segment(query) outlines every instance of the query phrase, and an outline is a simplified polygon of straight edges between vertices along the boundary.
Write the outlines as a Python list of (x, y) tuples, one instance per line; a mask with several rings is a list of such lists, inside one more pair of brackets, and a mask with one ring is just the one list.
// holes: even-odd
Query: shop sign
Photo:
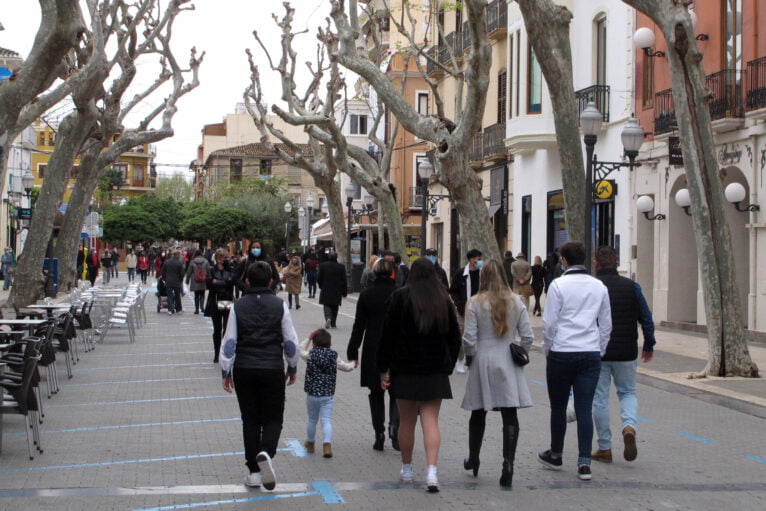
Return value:
[(671, 136), (668, 140), (669, 154), (669, 164), (676, 166), (684, 166), (682, 149), (679, 137), (675, 137)]

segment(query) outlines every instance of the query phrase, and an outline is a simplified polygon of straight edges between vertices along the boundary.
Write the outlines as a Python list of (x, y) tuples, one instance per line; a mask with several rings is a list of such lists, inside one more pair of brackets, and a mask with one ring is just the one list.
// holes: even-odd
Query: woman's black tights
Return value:
[[(519, 427), (517, 412), (517, 408), (506, 407), (499, 409), (502, 419), (503, 427), (512, 426)], [(478, 410), (473, 410), (469, 420), (469, 427), (482, 428), (485, 426), (486, 416), (487, 411), (482, 409)]]

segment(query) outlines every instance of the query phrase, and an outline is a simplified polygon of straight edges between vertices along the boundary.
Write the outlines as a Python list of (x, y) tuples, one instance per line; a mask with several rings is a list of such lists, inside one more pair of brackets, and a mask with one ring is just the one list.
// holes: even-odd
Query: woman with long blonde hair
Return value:
[(521, 339), (521, 345), (528, 353), (533, 341), (533, 335), (527, 310), (520, 298), (511, 291), (502, 263), (491, 259), (481, 268), (479, 292), (468, 301), (466, 307), (463, 343), (469, 368), (469, 373), (462, 408), (471, 411), (469, 423), (469, 456), (464, 461), (464, 469), (473, 471), (474, 476), (478, 475), (480, 450), (483, 439), (487, 411), (500, 410), (503, 423), (503, 458), (500, 485), (508, 488), (512, 486), (513, 466), (519, 433), (517, 409), (533, 406), (523, 369), (512, 361), (509, 345), (514, 342), (517, 332)]

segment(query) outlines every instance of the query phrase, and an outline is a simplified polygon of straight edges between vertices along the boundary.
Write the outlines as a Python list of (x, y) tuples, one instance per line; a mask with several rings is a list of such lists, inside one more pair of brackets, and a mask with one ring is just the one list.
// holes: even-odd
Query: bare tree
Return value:
[[(366, 80), (407, 131), (434, 144), (434, 165), (438, 178), (449, 191), (461, 219), (462, 236), (467, 246), (479, 249), (492, 259), (501, 257), (482, 195), (482, 180), (468, 165), (468, 156), (473, 136), (480, 130), (486, 100), (491, 59), (491, 47), (487, 33), (485, 12), (486, 0), (466, 0), (464, 4), (467, 11), (468, 28), (472, 36), (472, 48), (464, 67), (458, 66), (456, 55), (450, 54), (449, 63), (445, 65), (427, 55), (424, 50), (429, 46), (428, 41), (418, 41), (410, 27), (415, 25), (408, 2), (403, 2), (404, 8), (398, 19), (391, 16), (399, 31), (406, 35), (410, 44), (408, 54), (431, 88), (436, 106), (437, 116), (420, 115), (369, 56), (356, 48), (359, 29), (355, 16), (356, 2), (351, 0), (349, 9), (355, 15), (349, 16), (344, 9), (344, 1), (331, 0), (331, 16), (334, 22), (338, 44), (337, 49), (331, 56), (343, 66), (358, 74)], [(454, 120), (446, 119), (443, 100), (434, 81), (429, 79), (420, 60), (425, 59), (440, 67), (457, 82)]]
[[(382, 105), (372, 111), (374, 119), (370, 137), (381, 151), (381, 157), (378, 161), (365, 149), (348, 144), (342, 130), (347, 110), (346, 88), (337, 63), (332, 61), (325, 70), (324, 61), (326, 53), (325, 38), (330, 46), (330, 52), (337, 40), (324, 31), (319, 31), (318, 62), (316, 68), (308, 67), (313, 79), (303, 97), (297, 96), (294, 72), (297, 54), (291, 45), (295, 35), (292, 31), (294, 11), (289, 5), (285, 5), (286, 13), (278, 24), (282, 31), (282, 57), (277, 65), (272, 65), (272, 70), (279, 73), (282, 84), (282, 99), (287, 105), (287, 111), (274, 104), (271, 110), (290, 125), (302, 126), (321, 151), (324, 162), (320, 167), (318, 187), (327, 169), (333, 167), (347, 174), (378, 200), (379, 223), (387, 223), (392, 250), (406, 254), (406, 247), (401, 219), (392, 187), (388, 180), (388, 170), (391, 158), (391, 146), (374, 136), (384, 112)], [(258, 69), (251, 60), (252, 83), (246, 94), (246, 101), (250, 104), (249, 99), (255, 99), (257, 104), (262, 104), (262, 92)], [(268, 132), (286, 144), (290, 142), (267, 121), (264, 105), (262, 113), (256, 112), (253, 116), (257, 125), (266, 128)], [(320, 95), (320, 86), (327, 71), (329, 76), (324, 97)], [(265, 45), (255, 33), (256, 38), (269, 60), (273, 62)], [(342, 104), (342, 119), (336, 119), (335, 107)], [(302, 167), (314, 177), (315, 171), (310, 164)], [(342, 203), (338, 225), (342, 229)], [(346, 259), (350, 261), (350, 254), (345, 254)], [(347, 247), (346, 241), (338, 240), (344, 243), (342, 247)], [(293, 163), (301, 160), (293, 158)], [(333, 223), (334, 233), (337, 226)]]
[[(91, 0), (88, 5), (95, 35), (92, 54), (83, 54), (79, 58), (91, 64), (96, 55), (101, 59), (90, 81), (74, 87), (72, 95), (76, 108), (61, 124), (58, 135), (60, 140), (52, 156), (35, 210), (27, 242), (17, 269), (17, 282), (10, 299), (20, 304), (30, 303), (39, 295), (43, 280), (39, 270), (52, 227), (53, 217), (63, 195), (69, 171), (78, 152), (82, 154), (80, 172), (71, 196), (68, 209), (56, 249), (61, 265), (62, 287), (68, 287), (73, 280), (76, 251), (85, 212), (96, 185), (104, 171), (124, 152), (137, 145), (154, 142), (173, 135), (171, 122), (175, 112), (177, 99), (197, 86), (197, 70), (202, 57), (197, 58), (193, 49), (189, 70), (182, 70), (169, 47), (172, 23), (188, 0), (174, 0), (161, 12), (158, 0), (146, 0), (131, 4), (118, 0), (98, 6)], [(135, 59), (152, 54), (159, 55), (161, 67), (158, 78), (145, 90), (123, 105), (121, 99), (136, 75)], [(172, 92), (133, 129), (124, 129), (125, 116), (168, 81), (172, 82)], [(104, 88), (104, 81), (115, 66), (121, 68), (107, 92)], [(162, 113), (162, 125), (158, 130), (148, 126)], [(109, 46), (113, 56), (107, 60), (105, 49), (110, 36), (116, 40)], [(119, 141), (109, 145), (115, 134), (120, 134)], [(190, 71), (192, 76), (190, 82), (185, 84), (185, 76)]]

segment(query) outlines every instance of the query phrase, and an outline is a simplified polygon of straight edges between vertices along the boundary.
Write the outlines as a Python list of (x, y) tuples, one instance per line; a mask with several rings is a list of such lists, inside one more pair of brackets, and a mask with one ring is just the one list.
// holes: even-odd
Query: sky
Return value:
[[(195, 10), (181, 13), (174, 25), (172, 46), (180, 63), (187, 63), (191, 46), (206, 52), (200, 71), (200, 85), (178, 102), (179, 109), (173, 120), (175, 136), (157, 144), (158, 173), (165, 174), (175, 171), (188, 173), (188, 165), (196, 156), (196, 149), (201, 141), (201, 128), (206, 124), (221, 122), (227, 113), (233, 113), (236, 104), (243, 101), (243, 92), (250, 82), (249, 69), (245, 49), (250, 47), (260, 68), (267, 99), (270, 103), (277, 102), (280, 94), (278, 78), (273, 74), (267, 75), (268, 63), (251, 32), (257, 30), (270, 49), (279, 49), (280, 32), (271, 16), (274, 12), (281, 18), (284, 12), (282, 0), (195, 0)], [(31, 0), (0, 0), (0, 24), (6, 29), (0, 32), (0, 46), (18, 52), (24, 58), (31, 48), (39, 25), (40, 15), (39, 3)], [(299, 62), (314, 60), (316, 41), (316, 28), (324, 24), (329, 12), (329, 2), (321, 0), (294, 0), (290, 3), (296, 10), (294, 25), (296, 32), (309, 28), (309, 32), (296, 38), (296, 48), (300, 56)], [(144, 111), (150, 111), (157, 101), (144, 105)], [(151, 83), (152, 75), (146, 71), (145, 84)], [(145, 63), (140, 69), (151, 69), (151, 63)], [(163, 168), (161, 164), (184, 165), (177, 167), (168, 166)]]

